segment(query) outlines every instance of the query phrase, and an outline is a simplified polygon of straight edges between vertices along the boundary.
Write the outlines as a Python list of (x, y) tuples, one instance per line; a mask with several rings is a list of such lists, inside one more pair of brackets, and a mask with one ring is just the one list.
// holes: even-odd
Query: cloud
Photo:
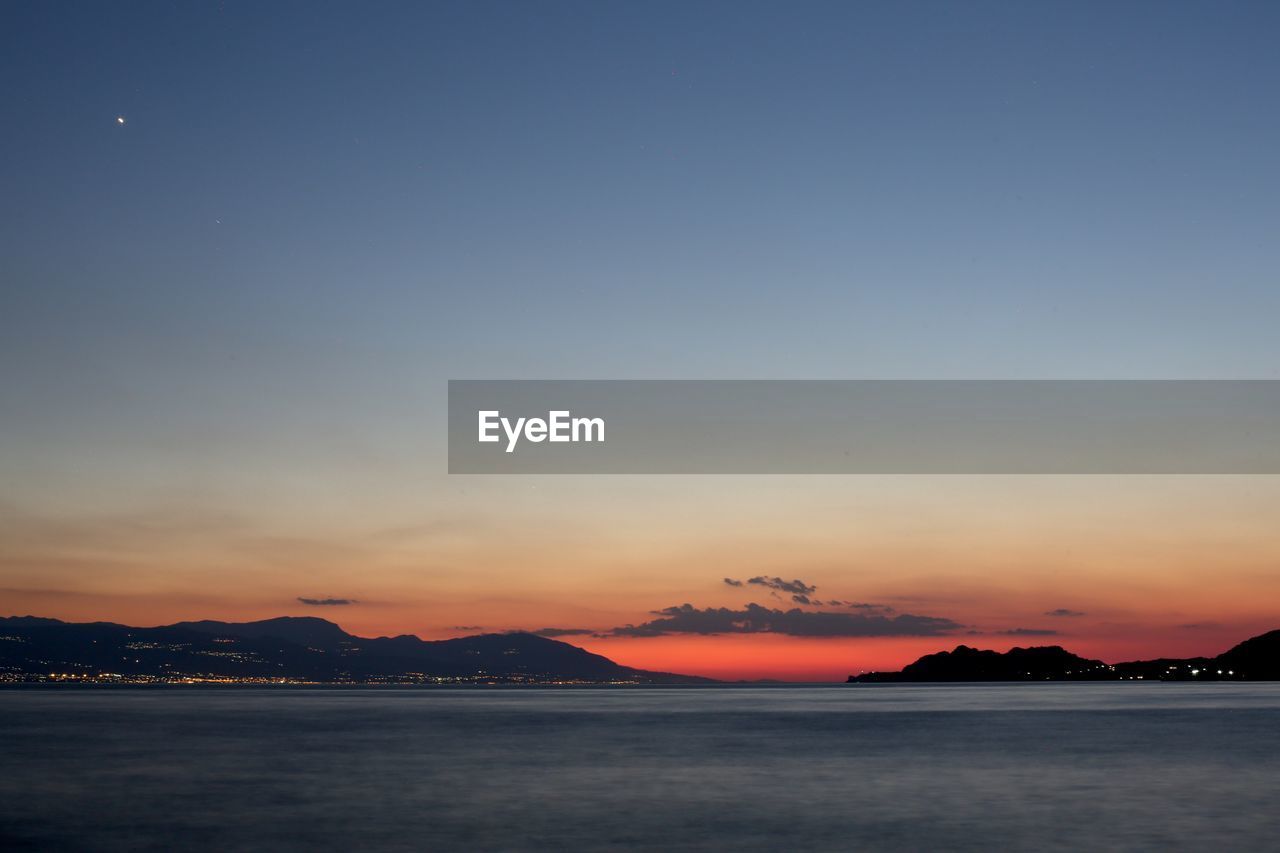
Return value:
[(475, 625), (457, 625), (452, 627), (452, 630), (463, 631), (476, 631), (483, 630), (483, 626)]
[(867, 611), (875, 611), (883, 613), (891, 613), (895, 612), (895, 608), (891, 606), (876, 603), (854, 602), (846, 602), (844, 605), (851, 609)]
[(344, 606), (358, 603), (355, 599), (335, 598), (310, 598), (298, 596), (297, 599), (300, 603), (311, 606)]
[(697, 609), (689, 603), (654, 611), (660, 618), (637, 625), (629, 625), (613, 629), (613, 636), (650, 637), (672, 634), (731, 634), (770, 633), (809, 637), (937, 636), (957, 631), (961, 626), (950, 619), (909, 614), (890, 616), (878, 613), (852, 613), (821, 611), (806, 611), (795, 608), (785, 611), (749, 603), (744, 609), (715, 608)]
[[(859, 602), (835, 599), (829, 599), (825, 603), (825, 606), (840, 607), (867, 612), (877, 612), (885, 614), (893, 613), (896, 609), (891, 606), (875, 603), (871, 603)], [(811, 602), (816, 605), (822, 605), (824, 602), (816, 601)]]
[(527, 632), (537, 636), (551, 638), (565, 636), (573, 636), (590, 635), (595, 632), (591, 629), (569, 628), (543, 628), (538, 630)]
[(1056, 609), (1047, 611), (1042, 615), (1054, 617), (1079, 617), (1087, 615), (1084, 612), (1076, 611), (1065, 608), (1058, 608)]
[(760, 585), (770, 589), (794, 595), (812, 595), (816, 590), (817, 586), (807, 584), (800, 580), (786, 581), (778, 577), (757, 576), (748, 580), (747, 584)]
[(1019, 627), (995, 632), (996, 634), (1015, 636), (1048, 636), (1057, 635), (1059, 631), (1048, 629), (1026, 628)]
[[(764, 587), (770, 590), (770, 596), (781, 600), (785, 597), (778, 592), (787, 593), (791, 601), (796, 604), (814, 607), (846, 607), (852, 609), (886, 614), (894, 612), (894, 608), (884, 605), (832, 599), (826, 601), (812, 597), (818, 586), (798, 580), (786, 581), (779, 577), (758, 576), (749, 579), (745, 583)], [(732, 587), (744, 587), (744, 582), (736, 579), (725, 577), (723, 583)]]

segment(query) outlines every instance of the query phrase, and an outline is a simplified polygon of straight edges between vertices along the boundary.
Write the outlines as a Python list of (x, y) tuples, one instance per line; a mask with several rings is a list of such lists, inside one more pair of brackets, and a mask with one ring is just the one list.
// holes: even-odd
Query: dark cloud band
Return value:
[(954, 632), (962, 627), (951, 619), (911, 614), (889, 615), (878, 613), (858, 613), (772, 609), (751, 603), (742, 609), (718, 608), (696, 608), (689, 603), (654, 612), (660, 617), (641, 624), (614, 628), (614, 636), (650, 637), (674, 634), (740, 634), (771, 633), (808, 637), (849, 637), (938, 636)]

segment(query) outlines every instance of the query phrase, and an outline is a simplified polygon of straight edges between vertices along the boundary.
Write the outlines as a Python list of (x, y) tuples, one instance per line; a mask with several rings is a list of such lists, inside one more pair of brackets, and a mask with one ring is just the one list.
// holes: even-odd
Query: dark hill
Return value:
[(449, 681), (685, 683), (710, 681), (700, 678), (633, 669), (564, 642), (524, 633), (490, 634), (428, 642), (413, 636), (363, 638), (348, 634), (337, 625), (316, 617), (289, 617), (242, 623), (202, 621), (147, 628), (104, 623), (71, 623), (27, 617), (0, 618), (0, 680), (65, 677), (179, 680), (186, 678), (214, 678), (332, 682), (426, 682)]
[(316, 617), (278, 617), (254, 622), (235, 623), (207, 620), (175, 623), (167, 628), (195, 631), (208, 634), (260, 638), (275, 638), (301, 645), (329, 647), (353, 638), (337, 625), (324, 619)]
[(388, 652), (413, 652), (448, 665), (468, 667), (481, 667), (490, 672), (515, 670), (520, 671), (538, 670), (550, 673), (573, 673), (578, 677), (608, 679), (632, 672), (607, 658), (566, 643), (526, 633), (486, 634), (439, 641), (422, 641), (413, 635), (364, 641), (367, 648)]
[(1215, 659), (1216, 666), (1240, 673), (1245, 678), (1253, 680), (1280, 680), (1280, 629), (1244, 641)]
[(908, 682), (1090, 680), (1115, 677), (1110, 668), (1101, 661), (1081, 658), (1058, 646), (1015, 648), (1006, 653), (976, 649), (962, 645), (949, 652), (945, 651), (924, 656), (897, 673), (870, 673), (860, 676), (850, 676), (850, 681), (869, 682), (903, 681)]
[(1166, 658), (1109, 665), (1097, 660), (1081, 658), (1058, 646), (1015, 648), (1005, 653), (959, 646), (952, 651), (926, 655), (895, 673), (875, 672), (849, 676), (849, 683), (890, 682), (1016, 681), (1058, 680), (1280, 680), (1280, 629), (1250, 639), (1217, 656), (1180, 659)]

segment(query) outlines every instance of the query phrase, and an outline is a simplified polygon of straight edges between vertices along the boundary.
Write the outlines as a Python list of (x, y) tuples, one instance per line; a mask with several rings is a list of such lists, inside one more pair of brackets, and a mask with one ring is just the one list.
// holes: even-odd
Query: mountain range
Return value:
[(1003, 653), (960, 645), (953, 650), (926, 655), (897, 672), (874, 672), (848, 676), (849, 683), (1082, 680), (1197, 680), (1280, 680), (1280, 629), (1250, 639), (1215, 657), (1169, 658), (1111, 664), (1078, 656), (1059, 646), (1015, 648)]
[(413, 635), (364, 639), (347, 633), (334, 623), (315, 617), (286, 617), (239, 623), (204, 620), (144, 628), (106, 622), (70, 623), (54, 619), (26, 616), (0, 618), (0, 681), (118, 681), (130, 683), (232, 681), (252, 683), (306, 682), (354, 683), (699, 683), (710, 679), (633, 669), (569, 644), (527, 633), (486, 634), (426, 642)]

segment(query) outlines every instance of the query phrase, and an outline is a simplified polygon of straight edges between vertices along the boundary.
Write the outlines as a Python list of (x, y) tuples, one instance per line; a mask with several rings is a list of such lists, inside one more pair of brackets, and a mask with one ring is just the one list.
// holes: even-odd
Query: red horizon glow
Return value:
[[(554, 638), (633, 668), (732, 681), (839, 682), (854, 674), (873, 671), (896, 671), (924, 655), (954, 649), (958, 644), (1003, 652), (1015, 647), (1058, 645), (1081, 656), (1110, 663), (1164, 657), (1211, 656), (1280, 625), (1254, 621), (1250, 623), (1139, 627), (1092, 626), (1052, 636), (1012, 636), (989, 633), (955, 633), (923, 637), (798, 637), (772, 633), (630, 637), (579, 635)], [(417, 632), (363, 620), (342, 618), (345, 614), (329, 612), (316, 613), (313, 607), (289, 613), (181, 614), (169, 619), (135, 619), (83, 613), (80, 608), (30, 614), (76, 622), (111, 621), (143, 628), (207, 618), (230, 622), (253, 621), (282, 615), (323, 617), (355, 636), (370, 637), (410, 634), (429, 640), (483, 633), (506, 633), (521, 629), (492, 628), (469, 631)]]

